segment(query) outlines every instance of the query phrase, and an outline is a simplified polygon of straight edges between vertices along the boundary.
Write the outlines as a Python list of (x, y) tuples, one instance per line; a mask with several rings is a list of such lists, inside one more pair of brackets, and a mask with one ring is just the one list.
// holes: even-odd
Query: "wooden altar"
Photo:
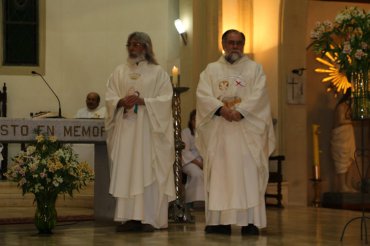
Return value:
[(56, 136), (59, 141), (67, 143), (90, 143), (94, 144), (95, 154), (95, 159), (94, 210), (95, 220), (108, 220), (112, 222), (115, 208), (115, 200), (109, 193), (109, 164), (106, 145), (106, 135), (104, 127), (104, 119), (77, 119), (47, 118), (39, 119), (34, 118), (30, 119), (21, 119), (1, 118), (0, 123), (0, 143), (25, 143), (34, 140), (35, 136), (34, 130), (36, 129), (47, 134)]

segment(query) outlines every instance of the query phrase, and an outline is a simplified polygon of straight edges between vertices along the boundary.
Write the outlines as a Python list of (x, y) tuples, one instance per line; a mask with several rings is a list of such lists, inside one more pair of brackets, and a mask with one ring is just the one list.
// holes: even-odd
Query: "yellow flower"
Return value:
[(57, 141), (57, 137), (55, 136), (49, 136), (49, 138), (48, 139), (52, 142), (56, 142)]
[(22, 189), (23, 193), (35, 193), (46, 192), (56, 194), (68, 194), (72, 196), (73, 190), (79, 190), (85, 187), (88, 183), (94, 179), (93, 172), (87, 163), (79, 163), (77, 156), (70, 145), (59, 143), (56, 137), (41, 134), (37, 134), (33, 143), (30, 143), (26, 151), (20, 151), (13, 159), (5, 175), (10, 180), (18, 183), (18, 186)]
[(35, 152), (36, 148), (35, 146), (28, 146), (26, 150), (26, 154), (29, 155), (31, 155)]
[(40, 135), (36, 136), (36, 139), (37, 143), (43, 142), (44, 140), (44, 136), (43, 135)]
[(38, 168), (38, 163), (30, 163), (29, 166), (30, 171), (33, 172)]

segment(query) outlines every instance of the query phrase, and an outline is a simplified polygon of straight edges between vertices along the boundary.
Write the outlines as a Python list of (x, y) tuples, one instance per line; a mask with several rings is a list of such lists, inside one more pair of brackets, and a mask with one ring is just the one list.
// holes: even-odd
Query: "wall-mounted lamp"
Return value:
[(184, 24), (183, 23), (180, 19), (176, 19), (174, 23), (177, 30), (179, 34), (180, 34), (182, 39), (184, 43), (184, 45), (187, 45), (187, 35)]
[(303, 71), (307, 69), (305, 68), (296, 68), (298, 69), (293, 69), (292, 72), (293, 74), (297, 74), (298, 76), (302, 76), (303, 75)]

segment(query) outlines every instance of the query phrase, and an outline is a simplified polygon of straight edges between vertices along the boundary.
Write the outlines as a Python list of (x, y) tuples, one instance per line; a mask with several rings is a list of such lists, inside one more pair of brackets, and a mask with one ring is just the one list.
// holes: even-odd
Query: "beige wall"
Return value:
[(281, 121), (279, 127), (281, 134), (281, 152), (287, 157), (283, 167), (284, 175), (284, 179), (288, 180), (289, 198), (289, 204), (296, 205), (307, 205), (308, 178), (306, 161), (307, 149), (307, 140), (306, 105), (302, 104), (292, 105), (287, 103), (286, 97), (287, 83), (288, 77), (292, 70), (296, 68), (305, 67), (305, 42), (307, 1), (284, 0), (282, 3), (280, 28), (279, 62), (278, 69), (279, 73), (280, 87), (281, 92), (278, 99), (282, 110), (279, 113)]
[[(178, 63), (180, 39), (172, 22), (178, 17), (178, 1), (168, 0), (155, 1), (139, 0), (111, 0), (107, 1), (95, 0), (55, 0), (46, 2), (46, 53), (45, 78), (59, 96), (62, 106), (62, 112), (65, 117), (73, 117), (77, 110), (85, 104), (85, 97), (88, 91), (97, 91), (104, 97), (106, 80), (110, 74), (117, 65), (125, 61), (126, 54), (125, 45), (128, 34), (134, 31), (145, 31), (151, 36), (157, 58), (160, 64), (169, 72), (174, 64)], [(7, 82), (9, 97), (9, 104), (8, 117), (29, 117), (29, 112), (48, 111), (57, 111), (58, 105), (56, 99), (39, 77), (29, 76), (10, 76), (0, 75), (0, 83)]]
[[(280, 28), (280, 18), (281, 0), (253, 0), (253, 40), (252, 49), (253, 59), (257, 62), (263, 65), (267, 80), (269, 95), (271, 103), (272, 116), (278, 120), (278, 127), (280, 127), (281, 121), (279, 114), (279, 105), (278, 101), (280, 84), (278, 73), (278, 64)], [(277, 127), (276, 135), (277, 139), (277, 146), (275, 152), (277, 154), (281, 154), (280, 140), (280, 134)]]
[(182, 106), (182, 126), (186, 127), (190, 111), (195, 108), (195, 93), (201, 71), (205, 68), (208, 63), (217, 59), (221, 54), (218, 48), (218, 33), (220, 28), (219, 15), (221, 4), (220, 0), (207, 1), (187, 0), (180, 0), (180, 18), (184, 20), (187, 24), (188, 30), (188, 36), (189, 40), (187, 46), (182, 45), (180, 53), (180, 65), (182, 73), (181, 85), (189, 88), (189, 90), (181, 96)]

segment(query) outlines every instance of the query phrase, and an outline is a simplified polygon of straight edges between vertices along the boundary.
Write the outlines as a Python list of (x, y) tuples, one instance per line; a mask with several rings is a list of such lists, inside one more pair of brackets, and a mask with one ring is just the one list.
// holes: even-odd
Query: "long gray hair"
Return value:
[(145, 59), (150, 63), (158, 65), (158, 63), (155, 58), (155, 56), (153, 50), (152, 43), (150, 38), (149, 35), (143, 32), (134, 32), (130, 34), (128, 38), (128, 42), (131, 42), (129, 41), (134, 40), (140, 43), (145, 46), (145, 51), (146, 49), (145, 55)]

